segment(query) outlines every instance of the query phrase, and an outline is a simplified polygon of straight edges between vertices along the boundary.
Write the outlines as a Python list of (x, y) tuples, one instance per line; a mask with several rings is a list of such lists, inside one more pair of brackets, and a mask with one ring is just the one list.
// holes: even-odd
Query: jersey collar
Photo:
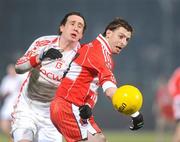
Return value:
[(103, 34), (99, 34), (97, 38), (96, 39), (102, 44), (104, 49), (107, 50), (108, 53), (111, 54), (112, 54), (112, 51), (110, 46), (108, 42), (102, 35)]
[[(80, 48), (81, 47), (80, 42), (77, 42), (76, 46), (73, 48), (73, 51), (77, 52)], [(54, 41), (57, 43), (55, 43), (59, 48), (59, 44), (61, 36), (59, 34), (56, 40), (58, 41)]]

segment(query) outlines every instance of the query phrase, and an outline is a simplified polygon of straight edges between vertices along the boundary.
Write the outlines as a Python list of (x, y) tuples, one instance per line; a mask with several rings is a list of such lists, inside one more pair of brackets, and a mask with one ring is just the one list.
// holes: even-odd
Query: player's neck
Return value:
[(78, 42), (70, 41), (62, 37), (59, 39), (59, 43), (58, 43), (60, 48), (64, 51), (67, 51), (72, 50), (76, 45), (77, 47)]

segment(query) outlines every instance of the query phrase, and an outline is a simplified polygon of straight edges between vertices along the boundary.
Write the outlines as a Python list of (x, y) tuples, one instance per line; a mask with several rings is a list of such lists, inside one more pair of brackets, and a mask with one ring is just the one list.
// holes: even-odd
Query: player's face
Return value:
[(113, 31), (110, 30), (107, 30), (106, 34), (106, 38), (108, 41), (111, 47), (113, 55), (114, 54), (119, 54), (123, 48), (125, 48), (128, 43), (129, 39), (131, 38), (131, 34), (133, 34), (129, 31), (127, 31), (124, 27), (120, 27), (115, 30)]
[(68, 17), (66, 22), (65, 25), (61, 25), (60, 28), (61, 32), (62, 32), (61, 36), (62, 36), (68, 40), (73, 41), (75, 42), (80, 40), (83, 36), (83, 34), (84, 24), (85, 26), (84, 21), (80, 16), (74, 15), (72, 15)]

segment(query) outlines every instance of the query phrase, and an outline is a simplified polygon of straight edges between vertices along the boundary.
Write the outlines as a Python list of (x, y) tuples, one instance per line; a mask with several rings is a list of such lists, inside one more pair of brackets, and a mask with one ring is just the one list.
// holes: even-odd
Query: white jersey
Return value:
[[(29, 75), (22, 85), (19, 97), (17, 103), (14, 108), (13, 118), (12, 125), (12, 134), (15, 142), (16, 142), (24, 138), (34, 142), (62, 142), (62, 136), (57, 130), (52, 123), (50, 117), (49, 106), (50, 108), (50, 102), (53, 98), (56, 90), (59, 85), (64, 74), (67, 70), (71, 61), (74, 57), (76, 55), (77, 51), (80, 47), (79, 43), (71, 50), (62, 52), (63, 56), (61, 59), (51, 60), (53, 59), (44, 59), (41, 64), (37, 63), (36, 58), (38, 56), (50, 48), (60, 49), (59, 44), (60, 36), (53, 35), (55, 36), (47, 36), (41, 37), (34, 41), (24, 55), (24, 56), (19, 59), (16, 64), (16, 71), (19, 73), (23, 73), (29, 71)], [(24, 133), (28, 131), (29, 133), (24, 137)], [(33, 131), (33, 136), (31, 135)]]
[(60, 37), (61, 36), (43, 36), (45, 37), (41, 37), (34, 41), (27, 51), (23, 57), (19, 59), (16, 65), (16, 69), (23, 71), (25, 71), (30, 70), (30, 74), (29, 77), (22, 90), (23, 94), (27, 95), (29, 99), (36, 100), (42, 102), (50, 102), (52, 99), (57, 88), (60, 83), (61, 80), (64, 73), (67, 69), (72, 59), (75, 55), (77, 51), (80, 47), (80, 44), (77, 44), (77, 45), (73, 50), (62, 52), (63, 56), (61, 59), (54, 60), (48, 59), (41, 62), (41, 65), (37, 65), (37, 67), (33, 68), (34, 64), (33, 57), (34, 57), (38, 54), (40, 54), (45, 50), (49, 50), (47, 49), (52, 48), (59, 49), (59, 45), (58, 45)]

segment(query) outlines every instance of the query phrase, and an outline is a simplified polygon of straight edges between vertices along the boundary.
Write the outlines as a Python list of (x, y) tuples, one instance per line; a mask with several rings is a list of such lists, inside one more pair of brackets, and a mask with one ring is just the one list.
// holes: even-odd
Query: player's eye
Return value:
[(78, 28), (81, 28), (79, 29), (83, 28), (83, 25), (82, 24), (78, 24)]
[(70, 22), (71, 25), (75, 25), (75, 22), (73, 21)]
[(125, 37), (123, 35), (119, 35), (119, 38), (122, 39)]
[(130, 39), (131, 38), (126, 38), (127, 43)]

